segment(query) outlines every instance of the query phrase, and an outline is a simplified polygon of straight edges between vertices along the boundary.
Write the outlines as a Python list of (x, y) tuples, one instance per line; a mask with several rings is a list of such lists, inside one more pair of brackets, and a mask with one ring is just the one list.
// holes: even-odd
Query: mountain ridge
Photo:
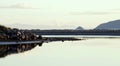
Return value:
[(79, 26), (74, 30), (84, 30), (84, 28), (83, 28), (80, 26)]
[(106, 23), (103, 23), (97, 26), (95, 29), (106, 30), (120, 30), (120, 20), (113, 20), (115, 21), (110, 21)]

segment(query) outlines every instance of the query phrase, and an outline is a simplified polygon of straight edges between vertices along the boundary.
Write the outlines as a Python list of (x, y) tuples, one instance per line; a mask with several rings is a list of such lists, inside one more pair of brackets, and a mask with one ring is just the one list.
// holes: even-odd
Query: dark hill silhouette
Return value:
[(82, 27), (78, 26), (75, 30), (84, 30)]
[(98, 29), (111, 30), (120, 30), (120, 20), (116, 20), (112, 21), (109, 21), (111, 22), (101, 24), (94, 29)]

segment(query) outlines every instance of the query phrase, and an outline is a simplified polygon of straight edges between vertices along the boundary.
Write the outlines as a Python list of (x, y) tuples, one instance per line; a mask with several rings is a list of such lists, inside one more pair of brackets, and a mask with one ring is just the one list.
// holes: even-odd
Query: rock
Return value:
[(38, 38), (36, 34), (31, 32), (25, 32), (20, 30), (16, 28), (13, 29), (5, 27), (5, 26), (0, 25), (0, 40), (37, 40)]

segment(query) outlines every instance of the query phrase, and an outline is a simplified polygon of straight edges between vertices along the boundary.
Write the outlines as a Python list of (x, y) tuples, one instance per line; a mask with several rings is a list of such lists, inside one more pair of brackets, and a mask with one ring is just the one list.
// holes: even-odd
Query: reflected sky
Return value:
[(9, 66), (13, 65), (22, 66), (34, 66), (32, 65), (39, 66), (62, 66), (80, 66), (111, 66), (118, 66), (120, 65), (119, 60), (120, 62), (120, 55), (119, 50), (120, 52), (120, 46), (119, 39), (89, 39), (91, 40), (79, 41), (73, 41), (58, 42), (44, 43), (42, 47), (37, 47), (29, 51), (23, 53), (15, 54), (8, 56), (5, 58), (1, 58), (0, 61), (1, 62), (0, 65), (3, 66)]

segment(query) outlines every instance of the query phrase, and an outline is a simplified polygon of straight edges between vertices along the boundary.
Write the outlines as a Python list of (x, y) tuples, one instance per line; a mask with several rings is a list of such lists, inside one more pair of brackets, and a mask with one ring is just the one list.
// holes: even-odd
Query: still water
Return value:
[(0, 58), (0, 66), (120, 66), (120, 39), (112, 39), (100, 38), (98, 39), (91, 39), (79, 41), (73, 41), (57, 42), (43, 43), (43, 45), (41, 47), (37, 45), (33, 48), (25, 50), (25, 52), (21, 52), (17, 54), (10, 54), (3, 58)]

